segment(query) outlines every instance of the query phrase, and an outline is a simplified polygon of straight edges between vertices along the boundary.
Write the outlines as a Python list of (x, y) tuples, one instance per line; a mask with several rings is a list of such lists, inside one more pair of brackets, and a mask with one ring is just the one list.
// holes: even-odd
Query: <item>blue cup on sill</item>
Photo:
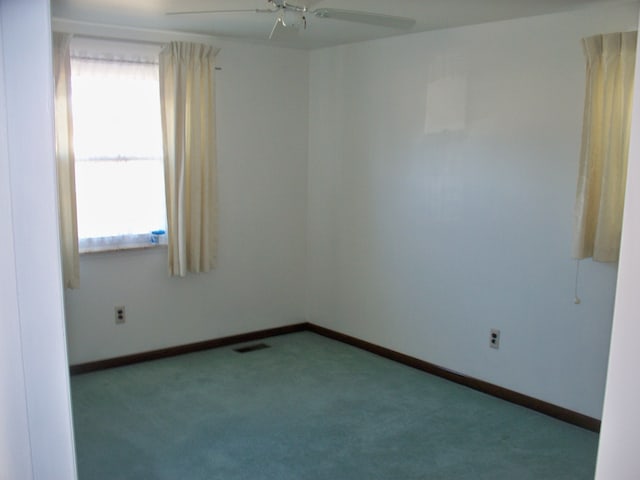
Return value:
[(160, 244), (160, 240), (162, 236), (166, 234), (166, 230), (155, 230), (151, 232), (150, 239), (150, 243), (156, 245)]

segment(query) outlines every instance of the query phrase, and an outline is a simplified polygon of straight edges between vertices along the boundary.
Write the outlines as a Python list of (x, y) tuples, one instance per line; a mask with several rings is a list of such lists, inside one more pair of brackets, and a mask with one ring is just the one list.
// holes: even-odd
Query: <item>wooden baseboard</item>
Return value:
[(457, 373), (439, 366), (333, 330), (310, 323), (299, 323), (286, 326), (252, 332), (146, 352), (70, 366), (70, 374), (74, 375), (127, 365), (236, 344), (255, 341), (270, 337), (305, 331), (309, 331), (373, 353), (397, 362), (446, 379), (493, 396), (595, 432), (600, 432), (601, 421), (597, 419), (478, 379)]
[(312, 332), (359, 348), (403, 364), (446, 379), (493, 396), (530, 409), (592, 431), (600, 432), (601, 421), (597, 419), (517, 392), (471, 377), (454, 372), (428, 362), (364, 341), (360, 339), (309, 323), (306, 329)]
[(123, 366), (195, 352), (237, 344), (259, 340), (270, 337), (304, 331), (309, 329), (307, 323), (301, 323), (225, 337), (204, 341), (145, 352), (108, 359), (73, 365), (70, 366), (70, 375), (76, 375), (111, 368)]

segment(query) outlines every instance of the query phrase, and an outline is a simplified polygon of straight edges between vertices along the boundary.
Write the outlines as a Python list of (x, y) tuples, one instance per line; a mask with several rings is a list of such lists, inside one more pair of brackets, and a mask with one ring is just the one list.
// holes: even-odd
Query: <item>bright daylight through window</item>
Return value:
[(164, 238), (150, 233), (166, 230), (166, 221), (158, 76), (158, 64), (147, 59), (85, 54), (74, 52), (71, 59), (74, 144), (76, 163), (76, 197), (80, 251), (113, 250), (148, 245)]

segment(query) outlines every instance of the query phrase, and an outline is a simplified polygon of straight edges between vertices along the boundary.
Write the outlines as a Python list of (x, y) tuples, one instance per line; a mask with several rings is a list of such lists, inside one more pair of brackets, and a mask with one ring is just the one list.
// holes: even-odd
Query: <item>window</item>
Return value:
[(76, 179), (76, 194), (79, 246), (81, 252), (120, 249), (152, 245), (158, 241), (158, 234), (166, 229), (166, 221), (157, 54), (142, 56), (119, 51), (115, 54), (83, 49), (72, 44), (71, 70), (72, 74), (72, 101)]

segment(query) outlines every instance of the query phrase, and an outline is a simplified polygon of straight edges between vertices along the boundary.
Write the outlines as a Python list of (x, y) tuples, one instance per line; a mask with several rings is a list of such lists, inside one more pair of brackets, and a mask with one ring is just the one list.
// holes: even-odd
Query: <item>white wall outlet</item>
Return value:
[(500, 341), (500, 330), (496, 329), (491, 329), (490, 332), (490, 347), (495, 349), (499, 349)]
[(115, 323), (117, 324), (121, 324), (125, 323), (125, 307), (123, 306), (116, 306), (115, 309)]

